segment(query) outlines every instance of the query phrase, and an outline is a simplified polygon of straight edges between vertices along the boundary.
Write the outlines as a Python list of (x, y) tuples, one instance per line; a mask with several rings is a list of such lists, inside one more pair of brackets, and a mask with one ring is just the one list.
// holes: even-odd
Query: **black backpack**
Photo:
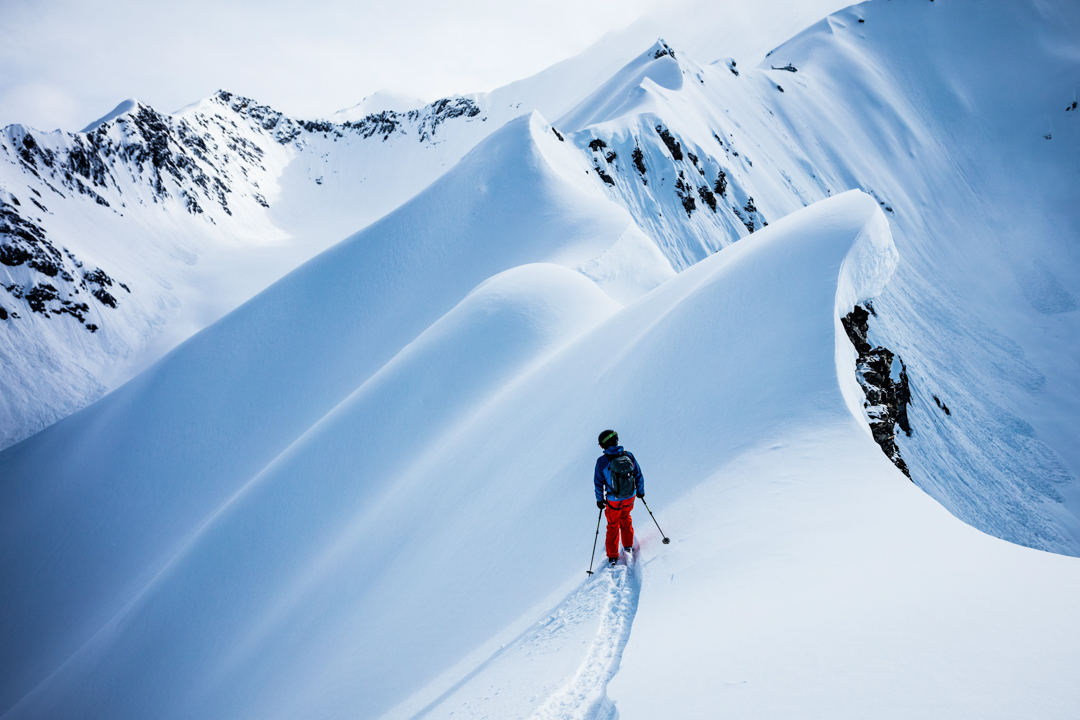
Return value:
[(613, 458), (609, 465), (611, 493), (614, 497), (623, 498), (634, 494), (636, 487), (636, 476), (634, 460), (627, 453), (621, 453)]

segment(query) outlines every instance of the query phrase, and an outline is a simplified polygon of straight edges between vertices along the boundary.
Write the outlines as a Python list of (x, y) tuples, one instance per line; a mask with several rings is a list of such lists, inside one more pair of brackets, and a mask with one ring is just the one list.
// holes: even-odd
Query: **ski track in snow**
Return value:
[(635, 554), (627, 565), (618, 564), (587, 585), (582, 592), (590, 592), (595, 585), (603, 584), (606, 601), (599, 628), (583, 662), (571, 680), (554, 694), (530, 716), (530, 720), (573, 720), (614, 719), (618, 715), (606, 692), (607, 686), (618, 670), (623, 650), (629, 638), (638, 605), (641, 586), (639, 565)]
[[(628, 565), (622, 560), (613, 568), (603, 568), (513, 642), (502, 648), (423, 710), (411, 716), (410, 720), (485, 718), (544, 720), (611, 720), (618, 716), (606, 693), (607, 686), (618, 670), (623, 650), (629, 638), (641, 591), (641, 567), (634, 557)], [(582, 658), (575, 670), (570, 663), (575, 656)], [(588, 647), (583, 654), (575, 649), (586, 643)]]

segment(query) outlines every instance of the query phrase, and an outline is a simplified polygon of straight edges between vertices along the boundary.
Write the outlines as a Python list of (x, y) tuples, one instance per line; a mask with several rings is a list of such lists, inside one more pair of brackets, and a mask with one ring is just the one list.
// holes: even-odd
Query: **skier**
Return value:
[(598, 441), (604, 453), (597, 460), (594, 473), (594, 488), (598, 508), (603, 509), (607, 520), (606, 551), (609, 563), (614, 566), (618, 558), (620, 534), (623, 548), (628, 552), (632, 551), (634, 536), (631, 514), (635, 498), (644, 498), (644, 482), (640, 467), (633, 455), (618, 444), (618, 434), (610, 429), (600, 433)]

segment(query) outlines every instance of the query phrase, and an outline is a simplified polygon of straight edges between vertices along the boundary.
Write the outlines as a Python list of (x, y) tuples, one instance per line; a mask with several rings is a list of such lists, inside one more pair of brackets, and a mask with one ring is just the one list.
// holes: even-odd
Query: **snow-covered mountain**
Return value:
[[(1070, 717), (1077, 704), (1080, 626), (1071, 608), (1080, 580), (1080, 455), (1070, 434), (1079, 415), (1077, 188), (1080, 127), (1074, 99), (1080, 12), (1062, 4), (874, 1), (833, 13), (779, 45), (732, 53), (704, 31), (730, 19), (691, 3), (643, 44), (640, 25), (545, 73), (486, 95), (452, 98), (416, 108), (384, 96), (326, 121), (297, 121), (227, 92), (169, 116), (132, 101), (79, 134), (4, 131), (4, 359), (8, 441), (72, 413), (0, 454), (0, 712), (6, 717), (534, 717), (891, 716)], [(645, 466), (649, 502), (673, 542), (663, 546), (647, 512), (636, 514), (640, 545), (628, 562), (581, 583), (596, 518), (589, 484), (597, 430), (614, 426)], [(150, 367), (83, 409), (70, 412), (149, 363)]]
[[(6, 249), (0, 259), (0, 306), (14, 321), (0, 349), (7, 372), (0, 381), (0, 448), (8, 446), (77, 409), (133, 376), (181, 342), (307, 259), (397, 207), (453, 165), (482, 138), (516, 116), (538, 109), (546, 118), (560, 118), (657, 37), (655, 17), (542, 72), (489, 93), (443, 99), (427, 104), (391, 93), (379, 93), (326, 119), (295, 120), (250, 100), (224, 92), (168, 116), (131, 99), (77, 133), (42, 132), (16, 125), (0, 133), (1, 242)], [(760, 23), (775, 10), (768, 1), (738, 14), (751, 33), (734, 31), (730, 16), (688, 5), (680, 15), (663, 19), (666, 29), (684, 35), (705, 34), (745, 53), (774, 42), (842, 4), (842, 0), (817, 0), (786, 9), (782, 22)]]
[(385, 111), (342, 122), (292, 120), (267, 107), (224, 92), (173, 115), (164, 115), (132, 99), (79, 133), (42, 133), (19, 126), (7, 127), (0, 138), (0, 187), (3, 278), (4, 364), (0, 440), (6, 446), (88, 402), (311, 256), (408, 199), (462, 155), (484, 131), (459, 134), (460, 143), (440, 143), (447, 125), (481, 123), (487, 119), (470, 98), (449, 98), (409, 112)]

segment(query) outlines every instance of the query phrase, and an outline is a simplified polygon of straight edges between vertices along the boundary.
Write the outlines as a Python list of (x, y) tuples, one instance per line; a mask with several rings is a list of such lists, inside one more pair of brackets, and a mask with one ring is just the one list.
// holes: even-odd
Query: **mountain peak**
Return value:
[(665, 56), (669, 56), (673, 59), (676, 59), (675, 51), (660, 37), (655, 44), (650, 48), (648, 52), (652, 57), (654, 59), (659, 59)]
[(111, 121), (125, 114), (131, 113), (137, 110), (142, 104), (135, 98), (128, 98), (120, 103), (111, 111), (83, 128), (80, 132), (84, 134), (91, 132), (95, 130), (102, 125)]

